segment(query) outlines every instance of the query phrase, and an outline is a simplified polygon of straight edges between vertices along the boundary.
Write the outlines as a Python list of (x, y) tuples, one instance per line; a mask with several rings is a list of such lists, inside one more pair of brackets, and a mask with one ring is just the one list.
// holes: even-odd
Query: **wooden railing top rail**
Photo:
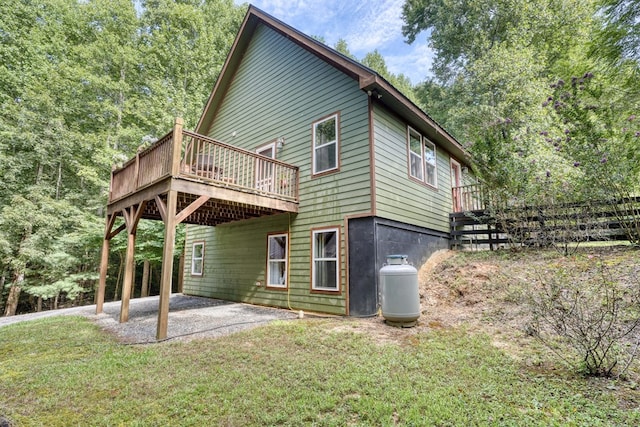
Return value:
[[(505, 211), (514, 210), (527, 210), (545, 209), (551, 206), (558, 208), (579, 208), (586, 205), (593, 206), (608, 206), (612, 204), (620, 204), (629, 203), (634, 204), (640, 202), (640, 196), (631, 196), (620, 199), (606, 199), (582, 200), (557, 202), (551, 205), (542, 202), (538, 203), (529, 203), (519, 200), (505, 200), (499, 199), (496, 195), (489, 192), (484, 184), (480, 183), (476, 183), (468, 185), (452, 187), (452, 194), (454, 205), (459, 209), (454, 209), (454, 213), (478, 210), (485, 210), (491, 208), (498, 208)], [(459, 204), (455, 205), (456, 200)]]
[[(298, 202), (299, 172), (298, 167), (192, 132), (177, 127), (149, 147), (137, 153), (135, 157), (127, 161), (123, 166), (112, 171), (109, 196), (109, 202), (117, 200), (169, 176), (176, 176), (227, 187)], [(177, 128), (180, 138), (173, 138)]]
[(270, 163), (277, 164), (287, 167), (295, 169), (299, 169), (298, 166), (291, 165), (282, 161), (264, 156), (255, 152), (251, 151), (225, 143), (210, 137), (203, 135), (198, 134), (190, 131), (184, 130), (182, 135), (197, 138), (203, 141), (215, 144), (233, 151), (247, 155), (251, 157), (258, 158), (267, 159)]

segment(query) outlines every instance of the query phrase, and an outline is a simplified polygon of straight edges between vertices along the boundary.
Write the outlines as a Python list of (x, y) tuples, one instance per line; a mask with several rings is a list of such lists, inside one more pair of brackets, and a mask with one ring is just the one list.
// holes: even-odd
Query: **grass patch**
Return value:
[(280, 322), (218, 339), (144, 346), (121, 345), (84, 318), (61, 317), (13, 325), (0, 329), (0, 414), (20, 425), (233, 425), (499, 425), (638, 425), (640, 416), (635, 410), (620, 408), (614, 394), (601, 387), (592, 387), (589, 380), (564, 374), (533, 372), (491, 345), (489, 336), (451, 329), (408, 335), (403, 344), (377, 342), (372, 336), (359, 332), (358, 322), (346, 320), (302, 320)]

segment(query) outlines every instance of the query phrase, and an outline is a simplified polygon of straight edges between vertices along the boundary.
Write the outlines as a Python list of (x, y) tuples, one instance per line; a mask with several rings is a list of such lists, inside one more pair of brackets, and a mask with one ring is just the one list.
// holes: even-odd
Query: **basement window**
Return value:
[(321, 291), (329, 291), (334, 292), (339, 291), (339, 265), (338, 261), (339, 251), (339, 228), (332, 228), (330, 229), (314, 230), (312, 233), (312, 290)]
[(287, 288), (287, 270), (288, 238), (288, 234), (276, 234), (268, 236), (268, 249), (267, 272), (267, 287)]
[(196, 276), (202, 276), (203, 274), (204, 251), (205, 243), (203, 242), (194, 242), (192, 246), (191, 269), (191, 275)]

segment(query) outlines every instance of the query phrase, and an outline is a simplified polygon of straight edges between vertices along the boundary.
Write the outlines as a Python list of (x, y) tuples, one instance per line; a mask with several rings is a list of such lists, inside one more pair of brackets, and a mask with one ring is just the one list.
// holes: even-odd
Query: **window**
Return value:
[(338, 169), (338, 115), (336, 114), (331, 116), (313, 124), (313, 175)]
[(287, 234), (268, 235), (267, 286), (270, 287), (274, 287), (287, 288), (287, 242), (288, 238)]
[(424, 145), (425, 167), (425, 182), (431, 186), (436, 187), (436, 149), (434, 144), (423, 137)]
[(414, 130), (409, 127), (408, 132), (409, 175), (413, 178), (419, 181), (427, 184), (433, 187), (437, 187), (437, 163), (436, 148), (434, 144)]
[(422, 148), (421, 136), (410, 130), (409, 135), (409, 152), (410, 174), (413, 177), (421, 181), (423, 180)]
[(337, 228), (333, 229), (316, 230), (312, 232), (312, 290), (333, 291), (339, 291), (339, 274), (338, 261), (339, 251), (338, 247), (339, 235), (339, 230)]
[(204, 248), (204, 242), (194, 242), (192, 246), (191, 272), (192, 275), (199, 276), (203, 275)]

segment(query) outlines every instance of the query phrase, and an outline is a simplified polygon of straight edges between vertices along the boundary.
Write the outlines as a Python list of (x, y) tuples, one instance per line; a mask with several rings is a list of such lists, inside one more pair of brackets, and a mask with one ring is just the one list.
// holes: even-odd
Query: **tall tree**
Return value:
[(417, 103), (417, 99), (415, 95), (414, 89), (408, 77), (403, 74), (396, 75), (390, 72), (387, 67), (386, 62), (384, 58), (376, 48), (373, 52), (368, 52), (362, 60), (362, 64), (374, 70), (386, 79), (412, 101)]
[(418, 88), (421, 104), (468, 147), (475, 156), (477, 170), (485, 181), (496, 186), (505, 185), (505, 180), (514, 177), (513, 185), (523, 179), (517, 171), (536, 169), (540, 170), (543, 165), (548, 166), (550, 153), (534, 136), (547, 125), (550, 116), (541, 106), (550, 82), (567, 73), (585, 73), (592, 66), (585, 47), (595, 27), (594, 13), (597, 9), (595, 1), (573, 2), (568, 0), (531, 2), (527, 0), (482, 0), (471, 2), (460, 0), (409, 0), (404, 3), (403, 14), (405, 24), (403, 31), (408, 41), (413, 42), (422, 31), (430, 31), (429, 42), (435, 53), (433, 77)]
[(171, 0), (148, 0), (143, 3), (144, 12), (142, 18), (142, 50), (145, 59), (142, 65), (145, 71), (146, 83), (144, 90), (149, 92), (151, 102), (146, 109), (146, 121), (157, 124), (159, 134), (175, 116), (183, 117), (187, 128), (194, 127), (204, 107), (205, 102), (213, 86), (239, 27), (245, 9), (236, 7), (231, 0), (183, 0), (178, 2)]
[[(10, 298), (2, 298), (7, 314), (15, 313), (22, 291), (39, 298), (58, 300), (58, 295), (71, 297), (92, 291), (104, 224), (103, 215), (111, 166), (131, 157), (141, 143), (154, 140), (169, 130), (174, 116), (181, 114), (192, 126), (197, 119), (225, 58), (241, 20), (244, 7), (237, 7), (229, 0), (185, 1), (176, 2), (163, 0), (143, 2), (140, 17), (132, 0), (43, 0), (38, 2), (7, 0), (0, 3), (0, 163), (0, 275), (6, 279)], [(141, 239), (142, 253), (149, 255), (152, 244)], [(148, 234), (149, 242), (162, 239), (157, 230)]]

